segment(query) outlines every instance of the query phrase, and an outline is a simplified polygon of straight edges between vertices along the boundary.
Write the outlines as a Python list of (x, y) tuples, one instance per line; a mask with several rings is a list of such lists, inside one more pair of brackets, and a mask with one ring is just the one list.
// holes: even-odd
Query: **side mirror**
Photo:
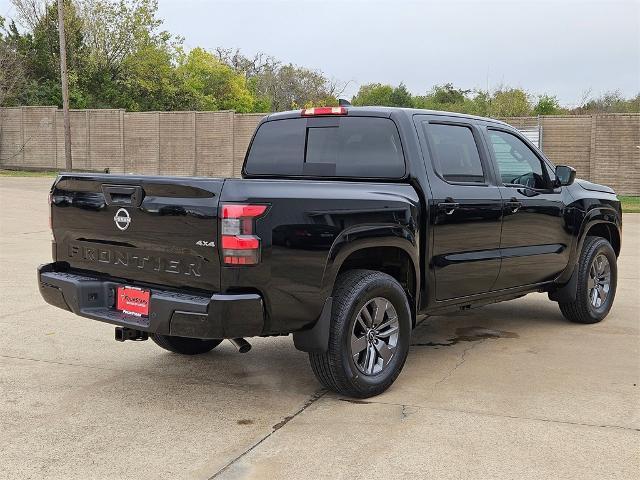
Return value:
[(556, 184), (559, 186), (566, 186), (570, 185), (574, 182), (576, 175), (576, 171), (573, 167), (561, 165), (557, 166), (555, 171), (556, 177)]

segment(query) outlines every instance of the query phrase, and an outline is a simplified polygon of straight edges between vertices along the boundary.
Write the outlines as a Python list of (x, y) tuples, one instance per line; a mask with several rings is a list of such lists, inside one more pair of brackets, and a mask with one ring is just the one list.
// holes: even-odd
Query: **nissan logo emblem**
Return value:
[(129, 213), (125, 208), (120, 208), (116, 213), (113, 219), (118, 229), (122, 231), (126, 230), (129, 226), (131, 222), (131, 218)]

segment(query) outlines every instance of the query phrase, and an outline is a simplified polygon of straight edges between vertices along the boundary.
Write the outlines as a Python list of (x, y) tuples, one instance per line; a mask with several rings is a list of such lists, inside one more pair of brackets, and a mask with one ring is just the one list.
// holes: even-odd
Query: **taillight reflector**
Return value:
[(259, 241), (258, 237), (252, 235), (250, 236), (222, 236), (222, 248), (226, 250), (227, 249), (234, 250), (255, 249), (259, 248)]
[(304, 109), (301, 112), (301, 116), (305, 117), (309, 116), (330, 115), (347, 115), (347, 109), (344, 107), (316, 107), (312, 108)]

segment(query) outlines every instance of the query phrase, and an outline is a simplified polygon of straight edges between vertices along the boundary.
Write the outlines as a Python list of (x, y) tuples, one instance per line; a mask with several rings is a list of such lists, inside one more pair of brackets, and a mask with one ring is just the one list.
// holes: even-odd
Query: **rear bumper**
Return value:
[(167, 335), (208, 339), (214, 339), (257, 336), (263, 333), (264, 325), (264, 310), (262, 298), (257, 294), (215, 294), (210, 297), (150, 288), (151, 292), (148, 317), (139, 317), (114, 310), (116, 288), (129, 282), (94, 277), (83, 274), (56, 270), (56, 263), (41, 265), (38, 269), (39, 290), (44, 300), (51, 305), (70, 311), (80, 316), (142, 331)]

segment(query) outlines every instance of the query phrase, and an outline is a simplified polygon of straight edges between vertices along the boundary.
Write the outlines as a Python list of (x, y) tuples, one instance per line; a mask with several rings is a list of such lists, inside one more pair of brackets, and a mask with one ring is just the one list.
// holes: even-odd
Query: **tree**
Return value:
[(254, 105), (254, 99), (252, 92), (248, 89), (245, 77), (219, 61), (216, 56), (200, 48), (195, 48), (182, 57), (177, 68), (177, 73), (186, 91), (192, 95), (193, 102), (192, 109), (199, 110), (214, 110), (221, 109), (242, 112), (252, 112)]
[[(168, 32), (161, 30), (162, 20), (157, 18), (157, 0), (78, 0), (84, 22), (85, 42), (88, 55), (84, 79), (90, 96), (89, 103), (93, 106), (111, 105), (117, 107), (128, 108), (132, 105), (153, 105), (172, 104), (171, 99), (166, 102), (161, 101), (157, 96), (166, 92), (167, 85), (173, 82), (175, 59), (182, 39), (171, 36)], [(154, 88), (140, 76), (149, 73), (148, 78), (160, 83)], [(138, 95), (130, 88), (139, 83), (142, 89)], [(130, 86), (125, 99), (122, 88)], [(155, 61), (159, 70), (149, 68)], [(152, 94), (151, 98), (145, 98), (146, 94)], [(149, 54), (151, 58), (145, 58), (145, 53)], [(142, 65), (136, 65), (136, 61), (140, 61)], [(159, 74), (167, 75), (160, 79)]]
[(397, 87), (375, 83), (361, 86), (356, 96), (352, 98), (351, 104), (361, 106), (382, 106), (405, 107), (410, 108), (414, 106), (414, 101), (413, 97), (404, 84), (400, 83)]
[(393, 86), (389, 85), (385, 85), (378, 83), (373, 83), (371, 84), (366, 84), (361, 86), (356, 96), (352, 98), (351, 103), (356, 106), (388, 106), (392, 105)]
[(401, 82), (397, 87), (393, 89), (390, 98), (391, 106), (400, 107), (405, 107), (409, 108), (413, 107), (413, 99), (411, 93), (407, 89), (405, 85)]
[(17, 19), (20, 24), (29, 30), (33, 30), (40, 21), (44, 14), (47, 4), (45, 0), (11, 0), (11, 1), (17, 13)]
[(556, 115), (562, 113), (563, 109), (561, 108), (557, 98), (555, 96), (545, 95), (540, 96), (536, 104), (533, 109), (533, 113), (536, 115)]
[(186, 98), (174, 67), (171, 53), (160, 47), (150, 45), (141, 48), (126, 57), (121, 65), (122, 73), (116, 83), (110, 83), (107, 78), (102, 84), (104, 88), (110, 85), (115, 86), (113, 91), (103, 91), (101, 96), (94, 97), (94, 104), (100, 99), (109, 99), (108, 104), (113, 105), (132, 111), (158, 111), (180, 109), (186, 109), (190, 102)]
[[(213, 53), (200, 48), (185, 51), (182, 38), (173, 36), (162, 28), (163, 22), (157, 15), (158, 0), (64, 0), (71, 107), (76, 108), (125, 108), (130, 110), (233, 109), (242, 112), (263, 112), (324, 105), (336, 105), (347, 84), (328, 77), (323, 72), (284, 62), (262, 52), (249, 57), (237, 49), (217, 48)], [(0, 18), (0, 104), (5, 105), (61, 105), (57, 19), (54, 0), (11, 0), (16, 12), (15, 21), (7, 22)], [(353, 105), (382, 105), (431, 109), (500, 117), (531, 115), (552, 115), (566, 112), (554, 96), (545, 94), (535, 98), (522, 89), (503, 86), (491, 91), (462, 89), (449, 82), (434, 86), (423, 95), (413, 95), (402, 82), (396, 86), (378, 83), (363, 84), (352, 100)], [(640, 94), (627, 99), (618, 91), (612, 91), (595, 98), (588, 92), (573, 113), (640, 112)]]
[(604, 93), (595, 99), (590, 98), (590, 92), (587, 92), (584, 96), (581, 106), (573, 110), (572, 113), (582, 114), (599, 113), (640, 113), (640, 93), (633, 97), (626, 100), (619, 90), (615, 90)]
[(495, 91), (491, 99), (489, 112), (491, 116), (498, 117), (513, 117), (530, 115), (532, 111), (528, 94), (521, 89), (505, 87), (501, 87)]
[(423, 108), (435, 110), (439, 110), (469, 113), (475, 113), (472, 102), (469, 97), (471, 90), (465, 90), (454, 87), (450, 82), (443, 85), (436, 85), (424, 96), (418, 96), (414, 97), (414, 103), (417, 108)]
[[(14, 105), (18, 103), (19, 94), (26, 87), (26, 80), (23, 56), (18, 52), (16, 47), (5, 27), (5, 19), (0, 16), (0, 107), (5, 106)], [(11, 28), (15, 29), (15, 25), (12, 24)]]
[(245, 76), (249, 88), (253, 93), (255, 97), (254, 111), (274, 111), (305, 107), (337, 105), (337, 97), (344, 91), (346, 84), (328, 78), (321, 72), (301, 67), (291, 64), (285, 64), (273, 57), (260, 52), (252, 57), (246, 57), (237, 49), (227, 49), (219, 47), (215, 52), (219, 60), (229, 66), (235, 71)]
[[(19, 96), (21, 104), (50, 105), (62, 105), (60, 81), (58, 19), (57, 4), (53, 2), (45, 5), (28, 19), (22, 19), (22, 23), (36, 22), (32, 30), (24, 34), (20, 33), (13, 22), (10, 26), (7, 37), (22, 58), (27, 81)], [(69, 90), (72, 107), (86, 107), (81, 82), (83, 65), (86, 51), (83, 42), (83, 24), (72, 1), (64, 1), (64, 7), (67, 47), (67, 63), (69, 70)], [(39, 2), (34, 1), (30, 2), (23, 2), (23, 8), (28, 3), (35, 9)]]
[(113, 76), (118, 74), (126, 58), (130, 55), (142, 49), (152, 46), (168, 49), (172, 37), (169, 33), (160, 29), (163, 21), (156, 17), (157, 9), (157, 0), (81, 0), (79, 4), (84, 22), (85, 44), (89, 52), (89, 58), (94, 68), (105, 69)]

